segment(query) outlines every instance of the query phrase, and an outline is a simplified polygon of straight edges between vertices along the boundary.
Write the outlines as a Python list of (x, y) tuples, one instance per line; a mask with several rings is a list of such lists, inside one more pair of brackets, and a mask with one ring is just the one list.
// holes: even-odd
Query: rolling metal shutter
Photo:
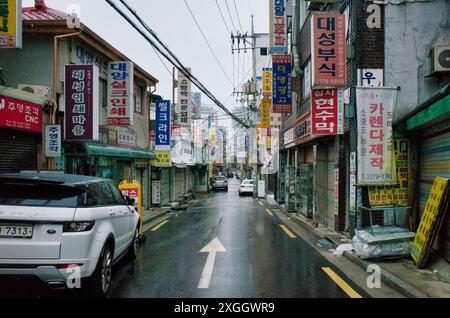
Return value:
[[(433, 182), (436, 176), (447, 178), (450, 178), (450, 132), (422, 140), (420, 150), (420, 217), (421, 217), (430, 193)], [(450, 262), (450, 211), (446, 211), (447, 215), (443, 224), (441, 231), (436, 240), (435, 249)]]
[(160, 178), (160, 195), (161, 205), (165, 205), (169, 203), (170, 201), (170, 169), (164, 168), (161, 169)]
[(328, 184), (327, 193), (327, 224), (326, 222), (327, 227), (334, 230), (335, 226), (335, 219), (336, 199), (334, 194), (335, 180), (336, 179), (335, 174), (335, 151), (334, 142), (328, 144), (327, 157), (327, 186)]
[(25, 170), (37, 170), (38, 166), (38, 151), (39, 135), (6, 129), (0, 129), (0, 173), (11, 172), (19, 172)]
[(314, 218), (315, 222), (324, 225), (326, 224), (327, 198), (328, 185), (327, 182), (327, 150), (326, 146), (317, 146), (315, 173), (316, 183), (316, 193), (314, 193), (315, 201), (316, 204)]
[(175, 176), (174, 189), (174, 200), (178, 200), (180, 198), (184, 195), (185, 178), (184, 176), (185, 172), (185, 168), (173, 168), (175, 169), (175, 173), (174, 178)]

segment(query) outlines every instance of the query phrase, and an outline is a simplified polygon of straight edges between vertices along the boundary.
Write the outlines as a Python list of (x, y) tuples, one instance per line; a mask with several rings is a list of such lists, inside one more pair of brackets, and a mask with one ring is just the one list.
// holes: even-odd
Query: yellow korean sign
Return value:
[(261, 101), (260, 110), (260, 118), (261, 116), (260, 128), (270, 128), (270, 116), (271, 100), (266, 98), (265, 98)]
[(447, 189), (448, 179), (436, 177), (433, 184), (428, 200), (426, 204), (420, 224), (415, 237), (413, 245), (411, 249), (411, 255), (414, 261), (420, 266), (423, 257), (426, 256), (427, 248), (429, 244), (430, 237), (436, 230), (434, 226), (437, 220), (438, 214), (440, 210), (440, 207)]
[(142, 210), (142, 189), (141, 184), (137, 181), (135, 180), (131, 182), (124, 180), (119, 185), (119, 189), (121, 192), (123, 196), (127, 196), (135, 200), (135, 204), (134, 206), (138, 208), (138, 212), (141, 220), (140, 225), (139, 233), (142, 238), (143, 233)]
[(22, 48), (22, 0), (0, 0), (0, 48)]
[(155, 152), (157, 159), (152, 161), (152, 166), (159, 167), (171, 167), (172, 165), (172, 161), (171, 150), (156, 150)]
[(266, 69), (263, 69), (263, 81), (262, 86), (263, 84), (262, 93), (263, 91), (263, 96), (267, 97), (271, 97), (272, 95), (272, 69), (268, 68), (264, 68)]

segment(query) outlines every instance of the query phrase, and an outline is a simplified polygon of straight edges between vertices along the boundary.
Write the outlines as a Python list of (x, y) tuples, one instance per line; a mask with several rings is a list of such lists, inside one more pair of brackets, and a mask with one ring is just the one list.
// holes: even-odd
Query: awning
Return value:
[(443, 88), (436, 94), (431, 98), (421, 105), (410, 114), (406, 116), (404, 120), (406, 120), (407, 130), (412, 130), (419, 129), (450, 118), (450, 83)]
[(98, 156), (119, 157), (123, 158), (146, 159), (156, 159), (157, 157), (153, 151), (145, 150), (140, 150), (124, 148), (105, 145), (101, 144), (91, 143), (82, 143), (85, 149), (87, 154), (93, 156)]
[(49, 102), (49, 99), (43, 98), (37, 95), (18, 89), (2, 86), (0, 86), (0, 95), (4, 95), (3, 96), (12, 98), (25, 101), (39, 105), (43, 106)]

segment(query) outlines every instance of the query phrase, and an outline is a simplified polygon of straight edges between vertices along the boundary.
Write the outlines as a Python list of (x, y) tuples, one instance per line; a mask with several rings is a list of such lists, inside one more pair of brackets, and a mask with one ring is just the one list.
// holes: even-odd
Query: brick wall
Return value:
[[(349, 59), (347, 64), (348, 74), (348, 88), (350, 88), (350, 109), (352, 114), (356, 117), (356, 90), (358, 74), (356, 70), (364, 68), (384, 68), (385, 52), (385, 48), (384, 39), (385, 35), (384, 22), (384, 6), (380, 4), (381, 10), (381, 29), (368, 29), (366, 22), (370, 14), (366, 12), (367, 7), (374, 1), (349, 0), (351, 21), (351, 34), (350, 41), (353, 46), (354, 52), (354, 59)], [(357, 151), (357, 132), (356, 121), (354, 117), (346, 117), (346, 129), (349, 134), (349, 147), (351, 153)], [(374, 212), (374, 224), (383, 224), (384, 218), (383, 213)], [(349, 229), (352, 230), (356, 227), (356, 215), (353, 213), (349, 213)], [(369, 225), (368, 216), (362, 218), (363, 226)], [(366, 191), (362, 191), (363, 195), (363, 204), (368, 204), (366, 201), (367, 195)], [(346, 160), (349, 160), (349, 152), (346, 156)]]

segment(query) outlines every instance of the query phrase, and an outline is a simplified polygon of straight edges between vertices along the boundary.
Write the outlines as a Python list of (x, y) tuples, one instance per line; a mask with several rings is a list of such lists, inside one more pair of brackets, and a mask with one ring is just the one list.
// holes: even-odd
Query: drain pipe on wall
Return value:
[(294, 67), (293, 77), (302, 76), (303, 76), (304, 73), (301, 67), (300, 63), (300, 59), (298, 45), (298, 39), (300, 30), (299, 29), (299, 21), (300, 11), (299, 13), (300, 5), (300, 0), (295, 0), (294, 5), (294, 16), (295, 14), (293, 21), (294, 25), (293, 26), (292, 49), (294, 62), (293, 69)]
[[(53, 59), (53, 64), (52, 87), (52, 101), (51, 99), (52, 110), (49, 121), (51, 125), (56, 125), (56, 114), (58, 109), (57, 94), (57, 89), (59, 65), (59, 59), (58, 48), (59, 40), (65, 38), (76, 36), (81, 34), (81, 32), (74, 33), (66, 34), (64, 35), (54, 36)], [(55, 158), (47, 158), (47, 164), (48, 170), (52, 171), (55, 170)]]

